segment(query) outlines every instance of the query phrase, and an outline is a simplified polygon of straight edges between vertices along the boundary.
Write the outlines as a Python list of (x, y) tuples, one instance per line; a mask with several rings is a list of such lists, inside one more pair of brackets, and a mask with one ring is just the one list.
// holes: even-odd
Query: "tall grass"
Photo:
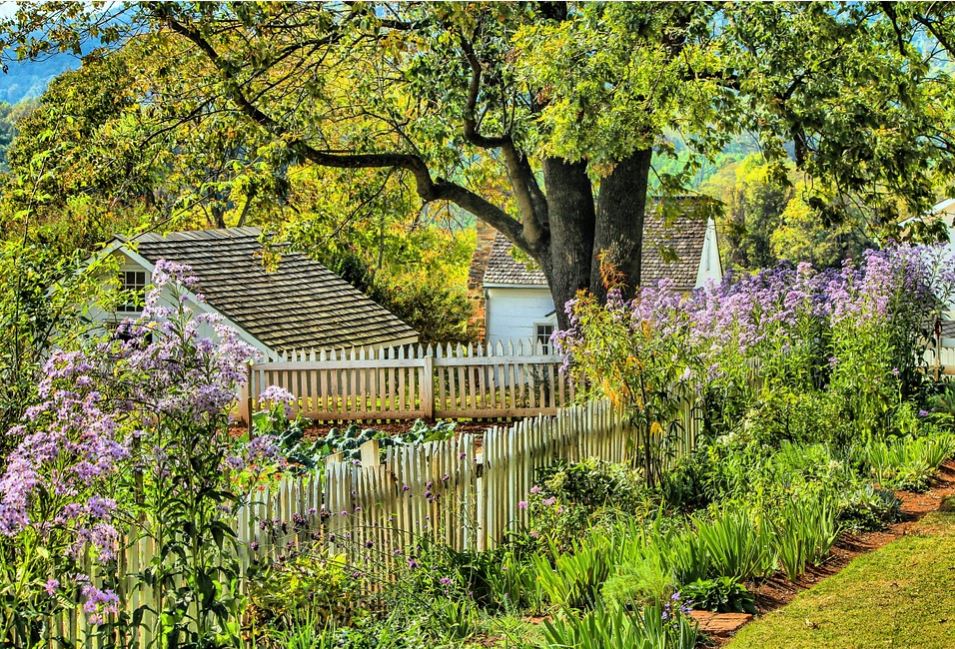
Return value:
[(757, 522), (744, 510), (730, 510), (713, 519), (695, 519), (697, 541), (703, 548), (708, 559), (707, 574), (700, 576), (706, 578), (723, 576), (744, 579), (766, 576), (773, 570), (773, 559), (771, 549), (771, 537), (767, 526)]
[(619, 608), (597, 608), (580, 617), (570, 617), (545, 623), (543, 630), (544, 642), (538, 646), (547, 648), (600, 649), (620, 648), (633, 649), (692, 649), (697, 645), (698, 633), (695, 623), (680, 615), (672, 617), (664, 613), (664, 608), (660, 604), (644, 607), (639, 613), (631, 613)]
[(895, 489), (918, 490), (927, 489), (935, 472), (940, 465), (955, 454), (955, 435), (948, 433), (940, 433), (934, 435), (916, 438), (912, 437), (901, 437), (883, 441), (874, 441), (864, 446), (857, 447), (853, 452), (853, 457), (870, 475), (876, 481), (884, 487)]
[(772, 543), (780, 567), (789, 580), (794, 580), (804, 573), (809, 565), (815, 565), (827, 556), (840, 531), (837, 521), (837, 512), (827, 498), (801, 498), (787, 500), (777, 515)]

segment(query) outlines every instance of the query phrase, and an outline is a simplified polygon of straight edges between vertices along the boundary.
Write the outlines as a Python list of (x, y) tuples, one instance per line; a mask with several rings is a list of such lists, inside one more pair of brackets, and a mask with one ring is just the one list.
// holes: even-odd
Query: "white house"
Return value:
[[(475, 263), (484, 266), (481, 284), (483, 292), (485, 338), (489, 344), (518, 340), (536, 340), (546, 345), (557, 324), (555, 306), (543, 272), (514, 258), (511, 243), (499, 232), (493, 240), (489, 254), (475, 253)], [(641, 275), (644, 283), (655, 283), (664, 278), (671, 278), (678, 290), (690, 291), (712, 280), (719, 281), (723, 278), (715, 223), (711, 217), (698, 217), (688, 214), (665, 220), (649, 213), (645, 220)], [(472, 267), (472, 277), (480, 271)]]
[[(929, 213), (928, 217), (915, 217), (930, 222), (940, 218), (947, 229), (949, 241), (948, 245), (950, 254), (955, 255), (955, 198), (948, 198), (935, 205)], [(943, 346), (950, 347), (955, 346), (955, 304), (950, 304), (947, 313), (943, 314), (941, 325)], [(916, 219), (909, 219), (901, 224), (904, 226)]]
[[(237, 331), (242, 339), (273, 359), (283, 351), (360, 346), (388, 347), (418, 342), (418, 333), (396, 316), (319, 263), (299, 253), (282, 251), (276, 268), (268, 270), (263, 266), (261, 232), (256, 228), (242, 228), (177, 232), (162, 235), (148, 233), (132, 239), (116, 237), (104, 251), (119, 257), (120, 285), (127, 295), (142, 293), (148, 285), (156, 262), (165, 259), (189, 265), (199, 279), (198, 290), (204, 295), (202, 301), (187, 293), (190, 305), (196, 311), (218, 314)], [(137, 318), (141, 309), (141, 299), (117, 305), (114, 312), (96, 312), (93, 317), (106, 326), (128, 317)]]

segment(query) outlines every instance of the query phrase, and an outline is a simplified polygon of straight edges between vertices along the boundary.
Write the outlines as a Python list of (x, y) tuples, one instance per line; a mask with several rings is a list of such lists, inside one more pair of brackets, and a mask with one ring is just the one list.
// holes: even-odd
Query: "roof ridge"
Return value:
[(116, 235), (116, 239), (129, 243), (144, 242), (156, 243), (168, 241), (204, 241), (235, 238), (234, 239), (257, 237), (262, 233), (261, 228), (250, 226), (236, 226), (238, 227), (174, 231), (163, 233), (149, 231), (133, 236)]

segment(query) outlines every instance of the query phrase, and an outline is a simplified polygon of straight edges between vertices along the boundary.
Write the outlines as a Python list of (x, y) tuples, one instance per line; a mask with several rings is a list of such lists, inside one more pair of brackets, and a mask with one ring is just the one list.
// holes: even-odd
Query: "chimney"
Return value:
[(469, 267), (468, 282), (468, 293), (472, 306), (472, 314), (469, 324), (469, 330), (477, 341), (485, 341), (486, 329), (485, 302), (483, 284), (483, 278), (497, 233), (495, 229), (481, 220), (477, 220), (476, 226), (477, 236), (477, 245)]

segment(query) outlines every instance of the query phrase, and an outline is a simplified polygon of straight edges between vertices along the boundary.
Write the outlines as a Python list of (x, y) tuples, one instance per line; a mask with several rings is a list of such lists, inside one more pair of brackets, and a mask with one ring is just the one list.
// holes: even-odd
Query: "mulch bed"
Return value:
[[(872, 551), (910, 533), (914, 524), (927, 514), (938, 510), (943, 500), (947, 497), (955, 495), (955, 461), (947, 461), (940, 469), (932, 488), (925, 492), (917, 493), (899, 491), (895, 493), (901, 501), (902, 521), (888, 526), (885, 530), (855, 534), (844, 534), (835, 545), (828, 559), (819, 566), (812, 567), (794, 583), (781, 576), (775, 576), (757, 583), (746, 583), (749, 590), (754, 593), (759, 614), (762, 615), (786, 605), (793, 600), (800, 591), (811, 587), (828, 577), (838, 572), (858, 556)], [(711, 635), (718, 646), (727, 643), (743, 624), (749, 621), (750, 617), (744, 619), (738, 614), (712, 614), (698, 617), (701, 630)]]

